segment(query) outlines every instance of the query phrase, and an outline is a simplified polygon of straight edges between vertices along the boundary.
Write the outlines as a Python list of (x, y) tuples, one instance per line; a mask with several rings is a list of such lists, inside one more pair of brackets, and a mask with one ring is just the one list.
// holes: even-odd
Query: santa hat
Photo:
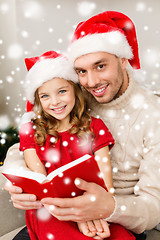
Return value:
[(24, 87), (25, 94), (26, 96), (28, 101), (27, 106), (27, 111), (31, 111), (33, 107), (35, 91), (45, 82), (55, 77), (67, 79), (65, 80), (71, 80), (74, 82), (78, 82), (78, 80), (77, 75), (73, 69), (70, 65), (66, 57), (65, 56), (54, 51), (49, 51), (37, 57), (27, 58), (26, 57), (25, 62), (28, 72), (25, 80)]
[(123, 14), (119, 12), (111, 11), (106, 11), (95, 16), (85, 21), (80, 23), (77, 27), (74, 33), (73, 38), (68, 50), (68, 56), (72, 64), (79, 57), (86, 54), (100, 51), (110, 53), (116, 55), (117, 57), (124, 58), (128, 59), (131, 66), (136, 69), (140, 69), (140, 64), (138, 50), (138, 46), (135, 28), (133, 23), (130, 18)]

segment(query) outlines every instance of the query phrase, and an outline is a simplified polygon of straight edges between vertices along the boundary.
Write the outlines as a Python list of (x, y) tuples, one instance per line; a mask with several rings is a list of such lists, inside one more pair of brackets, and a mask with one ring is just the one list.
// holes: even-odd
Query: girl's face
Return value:
[(75, 104), (75, 95), (73, 86), (66, 80), (62, 78), (54, 78), (46, 82), (38, 89), (38, 93), (41, 104), (44, 111), (58, 120), (62, 121), (65, 127), (69, 123), (70, 117), (70, 113), (72, 110)]

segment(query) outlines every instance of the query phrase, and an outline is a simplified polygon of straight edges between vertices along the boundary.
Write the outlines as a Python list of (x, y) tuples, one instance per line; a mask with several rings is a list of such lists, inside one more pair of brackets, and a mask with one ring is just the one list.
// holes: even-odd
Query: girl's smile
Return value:
[(65, 106), (64, 106), (57, 108), (51, 108), (52, 111), (56, 112), (56, 114), (59, 114), (63, 112), (67, 106), (66, 104)]

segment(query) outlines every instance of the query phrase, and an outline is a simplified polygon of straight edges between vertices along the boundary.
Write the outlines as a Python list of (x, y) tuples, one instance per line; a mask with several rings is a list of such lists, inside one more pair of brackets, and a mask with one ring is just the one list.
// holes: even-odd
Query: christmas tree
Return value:
[(12, 126), (4, 130), (0, 130), (0, 166), (2, 166), (4, 162), (4, 158), (5, 159), (8, 148), (14, 144), (15, 143), (19, 142), (19, 137), (18, 130)]

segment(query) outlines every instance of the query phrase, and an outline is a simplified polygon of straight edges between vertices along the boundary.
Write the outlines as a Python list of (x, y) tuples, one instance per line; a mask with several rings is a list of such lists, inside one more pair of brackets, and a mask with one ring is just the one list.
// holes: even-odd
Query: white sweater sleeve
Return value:
[(26, 168), (28, 169), (26, 165), (23, 157), (23, 153), (19, 151), (19, 143), (17, 143), (15, 144), (9, 148), (8, 152), (7, 153), (6, 158), (4, 162), (3, 170), (10, 168)]
[[(158, 113), (155, 117), (153, 112), (150, 112), (150, 117), (148, 123), (144, 125), (143, 136), (142, 159), (140, 162), (140, 166), (138, 172), (138, 176), (139, 180), (134, 188), (134, 194), (130, 195), (116, 195), (116, 207), (115, 212), (112, 216), (109, 221), (118, 223), (122, 225), (128, 229), (133, 231), (137, 233), (141, 233), (145, 230), (151, 229), (157, 225), (160, 221), (160, 118)], [(141, 119), (144, 119), (144, 116), (142, 112)]]

